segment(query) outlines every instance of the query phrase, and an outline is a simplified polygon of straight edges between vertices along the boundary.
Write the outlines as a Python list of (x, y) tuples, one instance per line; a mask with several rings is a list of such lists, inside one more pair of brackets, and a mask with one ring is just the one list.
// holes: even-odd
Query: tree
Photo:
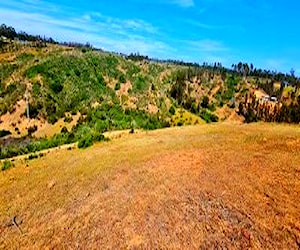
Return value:
[(208, 108), (209, 102), (209, 98), (206, 96), (204, 96), (201, 103), (201, 107), (206, 108)]
[(249, 65), (246, 63), (244, 63), (243, 66), (243, 74), (244, 80), (246, 80), (248, 73), (249, 75), (250, 70)]
[(0, 36), (3, 36), (9, 39), (14, 39), (16, 36), (17, 38), (17, 34), (14, 28), (9, 26), (7, 26), (4, 24), (3, 23), (0, 27)]
[(254, 71), (254, 67), (252, 63), (250, 65), (250, 72), (252, 73)]
[(293, 77), (295, 77), (295, 70), (292, 68), (290, 71), (290, 75)]

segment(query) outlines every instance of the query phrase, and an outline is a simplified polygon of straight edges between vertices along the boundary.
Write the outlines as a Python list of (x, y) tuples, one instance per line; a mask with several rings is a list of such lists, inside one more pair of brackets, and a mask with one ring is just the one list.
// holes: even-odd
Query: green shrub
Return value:
[(38, 128), (35, 124), (34, 126), (32, 126), (27, 129), (28, 133), (29, 137), (30, 136), (35, 132), (36, 132)]
[(71, 112), (75, 113), (89, 106), (96, 101), (110, 100), (116, 97), (114, 91), (107, 87), (104, 80), (104, 75), (115, 79), (122, 74), (117, 68), (118, 62), (117, 58), (113, 56), (105, 56), (90, 52), (80, 56), (70, 55), (52, 55), (30, 68), (25, 72), (25, 76), (29, 78), (33, 81), (38, 74), (43, 77), (43, 85), (39, 86), (35, 85), (32, 93), (32, 103), (35, 107), (38, 103), (42, 103), (42, 108), (37, 109), (39, 114), (53, 124), (60, 118), (63, 118), (66, 112)]
[(8, 135), (11, 135), (11, 132), (6, 130), (0, 130), (0, 138), (4, 137)]
[(146, 91), (148, 88), (148, 83), (146, 81), (145, 77), (141, 76), (138, 76), (133, 83), (133, 87), (132, 91), (135, 93), (138, 93)]
[(95, 133), (92, 138), (93, 141), (96, 142), (100, 142), (105, 140), (105, 138), (103, 134), (99, 133)]
[[(0, 116), (8, 112), (11, 113), (15, 110), (15, 105), (18, 100), (24, 95), (26, 86), (23, 84), (18, 82), (9, 84), (6, 88), (1, 88), (1, 80), (0, 83)], [(0, 74), (1, 76), (1, 71)]]
[(1, 170), (4, 171), (9, 169), (13, 167), (14, 167), (14, 165), (11, 161), (5, 160), (2, 164)]
[(115, 90), (118, 91), (116, 90), (120, 90), (121, 86), (120, 82), (117, 82), (115, 86)]
[(214, 114), (209, 112), (207, 109), (203, 109), (202, 111), (201, 109), (200, 116), (200, 117), (208, 123), (214, 122), (218, 122), (218, 116), (217, 116)]
[(68, 133), (68, 129), (64, 126), (61, 130), (62, 135), (63, 134)]
[(197, 114), (199, 111), (199, 109), (197, 104), (194, 100), (191, 105), (191, 108), (190, 109), (192, 113)]
[(208, 108), (209, 103), (209, 99), (208, 96), (203, 96), (201, 104), (201, 107), (206, 108)]
[(210, 110), (212, 112), (216, 111), (215, 103), (214, 105), (213, 103), (208, 106), (208, 110)]
[(126, 78), (124, 74), (121, 74), (119, 77), (119, 82), (122, 83), (126, 83)]
[(175, 115), (176, 110), (174, 106), (172, 105), (169, 110), (169, 112), (171, 115)]
[[(1, 63), (0, 66), (0, 85), (10, 76), (17, 67), (17, 65), (8, 63)], [(0, 89), (1, 91), (1, 87)]]
[(179, 126), (179, 127), (184, 125), (184, 122), (181, 120), (177, 122), (177, 126)]
[(56, 94), (60, 93), (63, 89), (63, 85), (59, 82), (55, 81), (56, 82), (52, 82), (50, 85), (51, 90)]
[(86, 148), (92, 146), (93, 144), (92, 136), (90, 135), (88, 136), (87, 136), (83, 138), (78, 141), (78, 148)]
[(30, 60), (34, 58), (34, 55), (30, 53), (22, 53), (17, 59), (20, 61), (25, 62)]
[(39, 155), (35, 154), (32, 154), (28, 156), (28, 160), (31, 160), (39, 158)]

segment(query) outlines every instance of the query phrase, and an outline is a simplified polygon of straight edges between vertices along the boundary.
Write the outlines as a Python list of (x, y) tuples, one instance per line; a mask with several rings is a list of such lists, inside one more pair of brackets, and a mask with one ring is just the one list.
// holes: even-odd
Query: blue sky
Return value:
[(296, 70), (296, 74), (300, 75), (300, 20), (298, 13), (300, 9), (300, 1), (296, 0), (155, 0), (100, 0), (96, 1), (88, 0), (81, 1), (71, 0), (60, 1), (48, 0), (0, 0), (0, 22), (15, 27), (17, 31), (23, 30), (29, 33), (50, 36), (59, 41), (66, 41), (89, 42), (96, 47), (102, 48), (106, 50), (126, 53), (137, 52), (151, 56), (164, 59), (168, 58), (199, 62), (221, 62), (226, 66), (242, 61), (252, 63), (258, 67), (285, 72), (289, 72), (292, 67)]

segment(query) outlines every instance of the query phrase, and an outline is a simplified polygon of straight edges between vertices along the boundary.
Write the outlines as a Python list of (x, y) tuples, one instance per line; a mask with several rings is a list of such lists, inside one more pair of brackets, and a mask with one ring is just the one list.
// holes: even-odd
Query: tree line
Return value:
[[(17, 39), (21, 41), (28, 42), (35, 42), (37, 47), (46, 46), (47, 43), (52, 44), (57, 44), (70, 47), (86, 49), (86, 50), (91, 49), (93, 49), (93, 46), (89, 43), (88, 42), (84, 44), (83, 43), (75, 42), (59, 42), (55, 40), (51, 37), (49, 37), (38, 35), (33, 35), (29, 34), (24, 31), (16, 32), (15, 28), (11, 26), (7, 26), (6, 24), (2, 24), (0, 27), (0, 48), (7, 44), (3, 38), (5, 38), (10, 40), (14, 40)], [(97, 50), (99, 49), (94, 49)]]
[(252, 93), (245, 97), (244, 102), (239, 103), (238, 111), (239, 115), (242, 115), (247, 123), (255, 122), (259, 121), (270, 122), (280, 122), (300, 124), (300, 96), (296, 97), (295, 95), (289, 102), (264, 102), (257, 99), (253, 93)]

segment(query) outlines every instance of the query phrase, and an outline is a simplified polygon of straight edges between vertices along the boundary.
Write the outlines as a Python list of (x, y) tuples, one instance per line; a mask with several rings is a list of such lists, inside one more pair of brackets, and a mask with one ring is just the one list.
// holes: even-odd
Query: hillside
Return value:
[[(220, 96), (218, 101), (215, 95), (227, 88), (219, 74), (210, 75), (207, 70), (202, 68), (192, 70), (188, 67), (171, 64), (155, 63), (143, 60), (139, 61), (131, 60), (118, 55), (79, 48), (72, 48), (60, 45), (48, 44), (37, 46), (33, 43), (22, 44), (16, 41), (12, 41), (4, 48), (0, 58), (1, 66), (1, 83), (0, 114), (1, 130), (10, 132), (12, 138), (20, 138), (1, 141), (3, 158), (29, 152), (29, 147), (18, 149), (20, 143), (27, 145), (29, 141), (34, 141), (45, 137), (52, 141), (54, 135), (59, 135), (55, 142), (46, 143), (55, 145), (74, 142), (81, 139), (83, 140), (90, 135), (94, 137), (106, 131), (128, 129), (153, 129), (167, 126), (197, 124), (207, 121), (217, 121), (218, 117), (213, 114), (218, 108), (217, 102), (223, 101)], [(204, 97), (209, 97), (208, 101), (200, 114), (201, 103)], [(28, 101), (29, 109), (29, 120), (26, 111)], [(63, 127), (65, 134), (61, 133)], [(41, 149), (48, 146), (40, 146)]]
[[(209, 69), (201, 68), (193, 68), (168, 64), (154, 63), (143, 60), (137, 62), (125, 59), (120, 56), (102, 52), (97, 52), (48, 44), (45, 48), (35, 48), (29, 45), (28, 46), (17, 44), (12, 52), (4, 53), (1, 63), (2, 69), (2, 95), (1, 116), (7, 112), (12, 113), (19, 108), (25, 111), (25, 105), (16, 105), (18, 100), (24, 99), (25, 90), (29, 91), (30, 107), (30, 116), (31, 120), (39, 119), (49, 123), (54, 123), (59, 119), (65, 117), (67, 112), (72, 113), (79, 112), (85, 114), (92, 108), (97, 108), (101, 104), (119, 105), (124, 109), (142, 110), (147, 113), (154, 114), (160, 113), (161, 116), (169, 116), (168, 111), (172, 105), (179, 106), (183, 104), (189, 108), (193, 104), (197, 110), (204, 96), (208, 96), (211, 103), (215, 105), (214, 109), (224, 105), (233, 97), (233, 93), (226, 93), (226, 75), (222, 78), (220, 72), (213, 72)], [(182, 89), (172, 89), (174, 83), (180, 82)], [(232, 84), (237, 85), (238, 79)], [(218, 102), (223, 102), (220, 106)]]
[[(165, 127), (201, 124), (208, 122), (228, 121), (240, 123), (244, 121), (248, 122), (263, 121), (299, 123), (300, 102), (297, 78), (276, 74), (266, 73), (256, 69), (249, 70), (247, 63), (234, 66), (235, 70), (226, 69), (220, 63), (212, 65), (205, 64), (201, 65), (174, 61), (164, 61), (154, 60), (138, 55), (121, 55), (95, 50), (90, 47), (60, 45), (55, 43), (6, 40), (5, 45), (1, 44), (0, 65), (1, 78), (0, 91), (0, 133), (6, 136), (0, 138), (1, 152), (0, 158), (7, 158), (65, 144), (77, 142), (83, 147), (89, 146), (95, 141), (104, 140), (103, 133), (109, 131), (129, 129), (133, 132), (137, 129), (150, 130)], [(293, 85), (282, 88), (279, 79), (293, 79)], [(273, 96), (278, 102), (260, 102), (267, 95)], [(262, 93), (259, 97), (256, 93)]]
[(299, 164), (300, 160), (300, 130), (298, 126), (267, 124), (234, 125), (224, 124), (179, 127), (140, 133), (123, 137), (106, 143), (97, 144), (85, 150), (74, 149), (70, 151), (66, 149), (52, 151), (40, 159), (15, 161), (15, 167), (0, 174), (0, 249), (18, 248), (27, 249), (54, 248), (194, 248), (209, 249), (213, 248), (246, 249), (298, 249), (300, 244), (299, 204), (300, 174)]

